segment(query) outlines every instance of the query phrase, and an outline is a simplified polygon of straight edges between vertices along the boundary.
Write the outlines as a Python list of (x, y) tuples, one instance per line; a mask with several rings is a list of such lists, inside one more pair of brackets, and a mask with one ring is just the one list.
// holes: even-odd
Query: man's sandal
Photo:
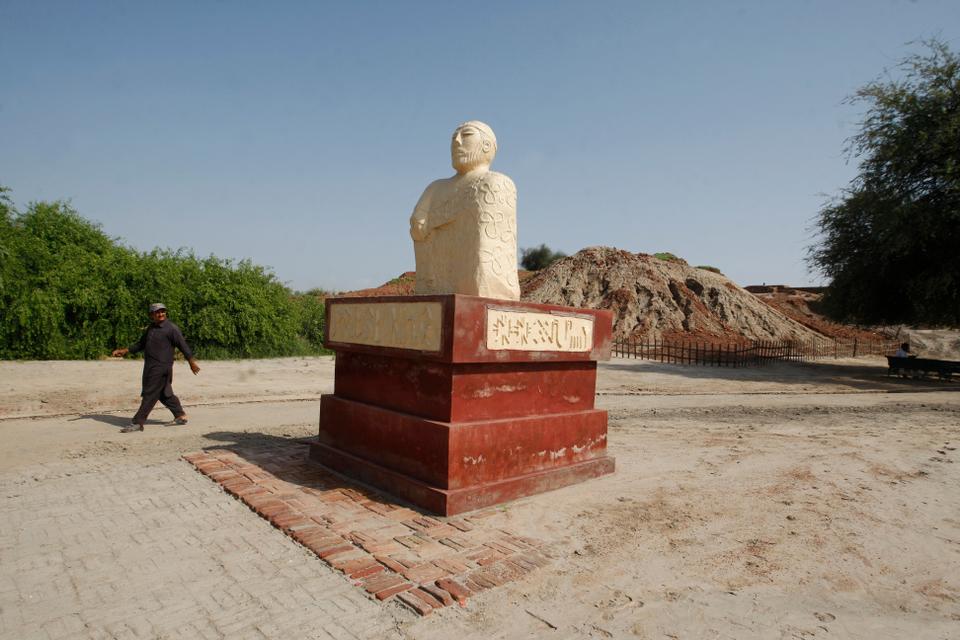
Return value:
[(120, 429), (120, 433), (128, 433), (132, 432), (143, 431), (144, 429), (143, 425), (133, 422), (129, 424)]
[(186, 425), (188, 422), (188, 418), (184, 415), (175, 418), (175, 424), (180, 425)]

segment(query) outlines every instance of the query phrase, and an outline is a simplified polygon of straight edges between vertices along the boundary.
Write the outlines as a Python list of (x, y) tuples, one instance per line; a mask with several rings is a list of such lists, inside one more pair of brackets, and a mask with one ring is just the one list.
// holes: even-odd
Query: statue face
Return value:
[(495, 145), (480, 128), (469, 122), (457, 128), (453, 135), (451, 143), (451, 154), (453, 168), (460, 174), (491, 163), (495, 152)]

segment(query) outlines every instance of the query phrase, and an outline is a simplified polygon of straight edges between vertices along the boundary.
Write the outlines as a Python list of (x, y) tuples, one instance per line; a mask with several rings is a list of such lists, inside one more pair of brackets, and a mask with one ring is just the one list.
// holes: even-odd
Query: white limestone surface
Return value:
[(418, 202), (410, 219), (410, 233), (414, 243), (416, 266), (415, 294), (461, 294), (519, 301), (520, 294), (517, 269), (516, 188), (508, 176), (489, 170), (497, 149), (496, 137), (489, 126), (479, 121), (469, 121), (456, 128), (451, 141), (452, 166), (456, 171), (455, 176), (434, 181), (426, 189)]
[(440, 302), (393, 302), (372, 304), (362, 303), (338, 303), (330, 305), (330, 316), (328, 320), (328, 340), (334, 342), (429, 351), (441, 350), (442, 321), (442, 306)]

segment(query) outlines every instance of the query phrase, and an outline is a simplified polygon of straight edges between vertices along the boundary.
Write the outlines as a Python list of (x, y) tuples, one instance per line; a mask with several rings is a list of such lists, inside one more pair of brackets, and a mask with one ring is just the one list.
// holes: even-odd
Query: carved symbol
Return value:
[(585, 351), (590, 350), (593, 323), (590, 319), (562, 316), (551, 316), (544, 314), (494, 310), (490, 309), (487, 314), (487, 348), (498, 349)]
[(557, 347), (561, 347), (559, 336), (559, 332), (560, 326), (557, 320), (546, 321), (542, 320), (535, 320), (538, 334), (538, 344), (542, 344), (553, 345)]
[(496, 341), (502, 346), (508, 344), (509, 337), (507, 329), (507, 325), (502, 316), (496, 318), (492, 326), (491, 331)]

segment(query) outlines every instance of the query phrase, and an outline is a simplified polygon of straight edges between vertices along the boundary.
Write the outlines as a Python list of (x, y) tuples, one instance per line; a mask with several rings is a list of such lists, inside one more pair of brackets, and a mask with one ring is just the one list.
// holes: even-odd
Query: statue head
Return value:
[(480, 167), (490, 165), (494, 158), (497, 148), (496, 138), (491, 128), (484, 123), (476, 120), (471, 120), (460, 125), (454, 132), (451, 143), (451, 149), (452, 165), (459, 175)]

